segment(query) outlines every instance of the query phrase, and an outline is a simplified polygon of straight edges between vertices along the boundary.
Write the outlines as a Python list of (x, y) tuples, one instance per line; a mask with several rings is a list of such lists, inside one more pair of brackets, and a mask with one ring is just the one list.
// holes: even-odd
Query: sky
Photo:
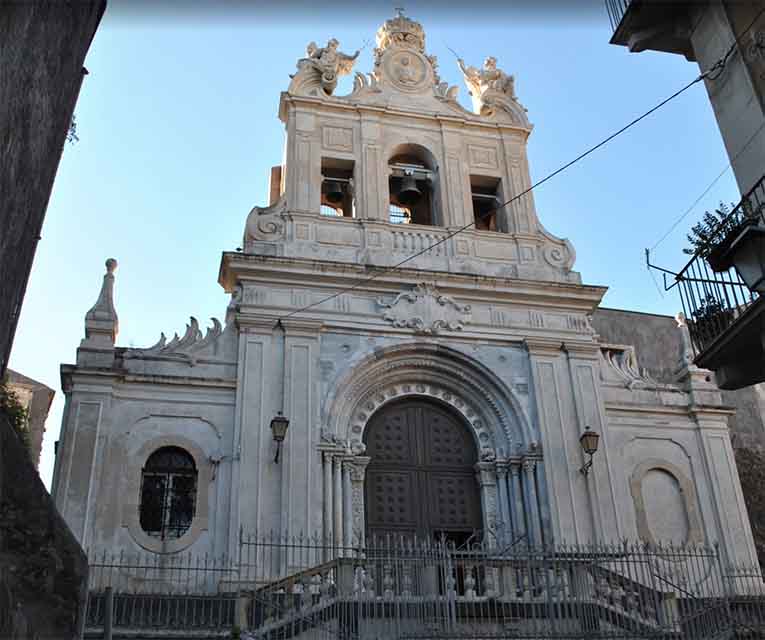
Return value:
[[(365, 45), (354, 70), (371, 72), (374, 33), (401, 2), (350, 3), (126, 2), (110, 2), (86, 59), (87, 74), (75, 111), (79, 141), (65, 145), (28, 286), (9, 366), (54, 388), (56, 394), (47, 424), (39, 473), (49, 487), (64, 402), (59, 373), (60, 363), (73, 363), (84, 332), (84, 316), (98, 296), (107, 257), (117, 258), (115, 304), (120, 322), (118, 346), (154, 345), (160, 334), (182, 333), (191, 314), (208, 326), (210, 316), (223, 317), (228, 297), (216, 281), (222, 252), (241, 246), (245, 220), (252, 206), (266, 206), (269, 168), (282, 162), (284, 135), (277, 113), (279, 98), (308, 42), (337, 38), (348, 54)], [(534, 126), (528, 147), (532, 181), (537, 181), (696, 78), (699, 66), (675, 55), (650, 52), (635, 54), (609, 43), (611, 30), (604, 2), (482, 3), (478, 0), (447, 9), (435, 1), (404, 3), (405, 13), (425, 26), (428, 52), (439, 57), (441, 79), (460, 86), (459, 100), (472, 108), (450, 48), (476, 67), (490, 54), (506, 72), (514, 74), (516, 92)], [(573, 242), (583, 283), (609, 286), (602, 306), (673, 315), (681, 308), (676, 291), (663, 292), (659, 276), (654, 280), (645, 267), (644, 249), (655, 244), (729, 163), (703, 83), (697, 84), (635, 127), (534, 192), (539, 219), (550, 232)], [(684, 262), (685, 234), (708, 208), (740, 198), (729, 170), (653, 253), (655, 263), (678, 270)], [(351, 79), (345, 77), (335, 93), (350, 93)]]

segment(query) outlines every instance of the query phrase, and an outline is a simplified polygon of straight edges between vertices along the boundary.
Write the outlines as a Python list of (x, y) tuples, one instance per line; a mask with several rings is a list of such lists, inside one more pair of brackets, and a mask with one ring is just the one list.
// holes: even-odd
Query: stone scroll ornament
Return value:
[(333, 38), (328, 41), (326, 47), (318, 47), (315, 42), (311, 42), (307, 45), (305, 58), (300, 59), (297, 63), (297, 73), (291, 76), (292, 82), (289, 92), (296, 92), (298, 85), (307, 88), (317, 82), (327, 95), (332, 95), (338, 83), (338, 78), (351, 73), (354, 63), (360, 52), (358, 49), (353, 55), (344, 54), (338, 50), (339, 42)]
[(429, 335), (435, 335), (444, 330), (453, 331), (461, 331), (466, 323), (471, 322), (471, 305), (458, 304), (452, 297), (440, 294), (433, 284), (422, 283), (415, 286), (414, 290), (400, 293), (390, 303), (379, 298), (378, 305), (384, 309), (383, 319), (391, 323), (394, 327), (403, 328), (411, 328), (417, 333)]
[(472, 97), (474, 110), (481, 115), (486, 116), (496, 115), (500, 112), (504, 112), (516, 119), (526, 120), (525, 113), (525, 108), (521, 106), (515, 93), (514, 76), (506, 73), (497, 67), (497, 59), (489, 55), (485, 60), (481, 69), (471, 66), (466, 66), (461, 58), (457, 60), (458, 66), (463, 74), (466, 85)]

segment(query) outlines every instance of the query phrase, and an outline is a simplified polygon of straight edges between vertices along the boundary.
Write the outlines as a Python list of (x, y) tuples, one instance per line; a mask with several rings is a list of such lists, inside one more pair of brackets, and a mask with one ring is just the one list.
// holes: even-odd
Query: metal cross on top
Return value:
[(404, 8), (402, 7), (397, 7), (393, 9), (396, 13), (398, 18), (399, 17), (404, 17)]

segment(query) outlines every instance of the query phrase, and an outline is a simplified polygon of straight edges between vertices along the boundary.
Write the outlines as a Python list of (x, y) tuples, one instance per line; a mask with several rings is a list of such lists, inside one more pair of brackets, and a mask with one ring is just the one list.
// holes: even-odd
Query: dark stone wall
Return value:
[(87, 558), (74, 536), (58, 512), (29, 458), (23, 445), (7, 421), (4, 414), (0, 413), (0, 640), (68, 640), (78, 638), (83, 619), (87, 584)]
[(0, 377), (6, 368), (17, 321), (50, 194), (83, 76), (83, 61), (104, 10), (106, 0), (4, 0), (0, 5), (0, 167), (0, 334)]

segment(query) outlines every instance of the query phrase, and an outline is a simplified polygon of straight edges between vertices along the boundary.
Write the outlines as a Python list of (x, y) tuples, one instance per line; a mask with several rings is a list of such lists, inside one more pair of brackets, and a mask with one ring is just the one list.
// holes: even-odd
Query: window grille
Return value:
[(326, 204), (321, 204), (320, 211), (321, 215), (328, 216), (338, 217), (339, 216), (343, 216), (343, 210)]
[(176, 447), (164, 447), (154, 452), (149, 458), (142, 472), (140, 512), (140, 523), (142, 528), (148, 535), (165, 540), (179, 538), (188, 530), (195, 514), (197, 479), (197, 472), (193, 458), (183, 449)]
[(390, 203), (389, 206), (389, 221), (394, 224), (408, 224), (411, 220), (411, 214), (409, 209)]

